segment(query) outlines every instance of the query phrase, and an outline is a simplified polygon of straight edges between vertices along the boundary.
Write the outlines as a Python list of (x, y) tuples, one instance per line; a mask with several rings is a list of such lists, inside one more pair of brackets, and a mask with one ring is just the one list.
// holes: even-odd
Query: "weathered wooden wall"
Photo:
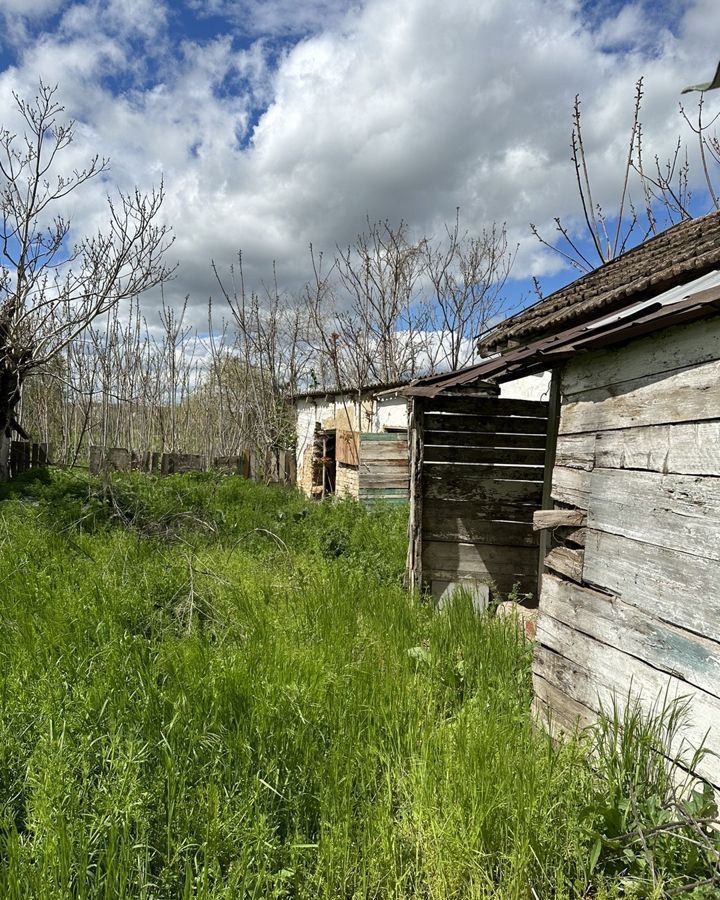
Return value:
[(547, 425), (548, 403), (542, 402), (483, 397), (441, 395), (431, 400), (414, 400), (412, 442), (413, 446), (411, 546), (409, 554), (410, 584), (429, 587), (437, 599), (456, 584), (489, 586), (499, 593), (508, 593), (517, 584), (523, 592), (536, 593), (538, 562), (538, 538), (532, 528), (532, 515), (541, 506)]
[(359, 445), (358, 488), (359, 499), (364, 502), (384, 501), (389, 502), (407, 502), (409, 474), (408, 461), (408, 437), (406, 432), (383, 432), (381, 433), (361, 433)]
[[(575, 518), (556, 529), (554, 546), (545, 561), (534, 667), (535, 703), (540, 716), (551, 715), (556, 727), (570, 727), (578, 720), (588, 723), (615, 694), (621, 703), (631, 689), (650, 706), (662, 692), (690, 698), (692, 721), (687, 736), (696, 746), (708, 732), (708, 747), (720, 755), (720, 318), (666, 330), (611, 351), (593, 353), (566, 364), (561, 377), (562, 402), (552, 492), (556, 507), (575, 512)], [(699, 773), (720, 787), (720, 758), (708, 755), (700, 764)]]

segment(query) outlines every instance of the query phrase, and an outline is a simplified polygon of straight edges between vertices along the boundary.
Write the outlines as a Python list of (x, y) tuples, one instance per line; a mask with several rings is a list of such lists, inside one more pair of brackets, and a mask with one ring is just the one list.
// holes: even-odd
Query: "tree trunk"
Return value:
[(10, 478), (10, 462), (11, 434), (10, 417), (0, 411), (0, 450), (0, 482), (7, 482)]
[(13, 425), (13, 417), (21, 396), (20, 389), (20, 379), (17, 373), (6, 370), (0, 373), (0, 482), (7, 482), (10, 478), (10, 453)]

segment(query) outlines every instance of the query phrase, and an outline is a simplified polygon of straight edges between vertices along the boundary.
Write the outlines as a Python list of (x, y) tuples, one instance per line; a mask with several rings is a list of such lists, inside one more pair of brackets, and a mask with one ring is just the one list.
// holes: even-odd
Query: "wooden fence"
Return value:
[(434, 398), (415, 398), (412, 419), (413, 458), (412, 463), (411, 541), (408, 559), (410, 584), (427, 587), (438, 600), (461, 584), (476, 592), (480, 604), (487, 602), (490, 589), (507, 594), (517, 583), (523, 591), (536, 593), (539, 560), (538, 537), (532, 527), (532, 516), (542, 502), (548, 403), (488, 397), (438, 395)]
[(134, 451), (123, 448), (106, 448), (91, 446), (89, 450), (89, 470), (91, 474), (115, 471), (138, 471), (151, 474), (168, 475), (192, 472), (218, 471), (268, 483), (295, 484), (295, 453), (290, 450), (270, 449), (262, 459), (247, 449), (238, 455), (210, 457), (200, 454), (139, 451)]
[(26, 441), (12, 440), (10, 454), (10, 478), (14, 477), (30, 469), (45, 467), (49, 464), (48, 452), (48, 445), (44, 443), (35, 443)]

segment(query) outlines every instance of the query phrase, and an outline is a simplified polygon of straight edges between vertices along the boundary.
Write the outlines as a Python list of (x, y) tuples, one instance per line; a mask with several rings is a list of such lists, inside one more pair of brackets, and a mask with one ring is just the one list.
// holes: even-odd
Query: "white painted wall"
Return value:
[(361, 415), (356, 395), (340, 395), (298, 399), (295, 404), (297, 441), (296, 450), (296, 459), (299, 471), (301, 468), (305, 449), (312, 443), (317, 422), (323, 423), (347, 416), (351, 420), (353, 428), (364, 432), (377, 433), (389, 428), (398, 428), (407, 427), (408, 416), (407, 399), (397, 394), (373, 399), (367, 395), (363, 400)]
[(500, 396), (506, 399), (533, 400), (537, 401), (542, 400), (546, 402), (549, 398), (549, 391), (551, 376), (551, 372), (547, 371), (535, 375), (525, 376), (502, 384)]
[(371, 431), (378, 433), (390, 428), (407, 428), (408, 420), (408, 403), (405, 397), (396, 394), (391, 396), (377, 398), (374, 405), (374, 412)]

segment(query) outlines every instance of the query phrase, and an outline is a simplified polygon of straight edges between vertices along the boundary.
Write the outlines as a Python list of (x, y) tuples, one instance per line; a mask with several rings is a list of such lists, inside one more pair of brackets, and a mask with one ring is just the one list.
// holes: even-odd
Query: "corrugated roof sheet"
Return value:
[(634, 301), (641, 301), (714, 268), (720, 261), (720, 212), (714, 212), (700, 218), (682, 222), (575, 281), (520, 313), (505, 320), (490, 332), (478, 337), (478, 352), (486, 355), (555, 334), (568, 327), (597, 318), (599, 311), (612, 311), (626, 307)]
[(720, 272), (714, 271), (705, 277), (699, 278), (630, 306), (618, 314), (597, 316), (592, 322), (577, 324), (461, 371), (414, 382), (402, 391), (409, 396), (432, 397), (443, 391), (489, 378), (500, 383), (548, 369), (584, 350), (599, 349), (646, 335), (661, 329), (706, 317), (720, 315)]

